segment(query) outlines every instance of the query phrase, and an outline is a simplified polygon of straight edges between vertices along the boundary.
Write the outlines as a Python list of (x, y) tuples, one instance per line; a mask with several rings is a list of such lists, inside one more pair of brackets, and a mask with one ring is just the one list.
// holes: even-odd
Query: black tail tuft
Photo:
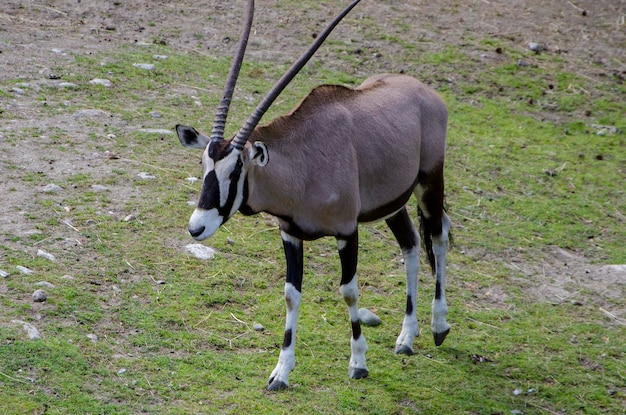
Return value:
[(421, 238), (422, 245), (427, 255), (428, 261), (431, 267), (432, 273), (435, 274), (436, 272), (436, 262), (434, 253), (432, 247), (432, 230), (430, 222), (428, 219), (426, 219), (422, 211), (418, 206), (419, 222), (419, 230)]

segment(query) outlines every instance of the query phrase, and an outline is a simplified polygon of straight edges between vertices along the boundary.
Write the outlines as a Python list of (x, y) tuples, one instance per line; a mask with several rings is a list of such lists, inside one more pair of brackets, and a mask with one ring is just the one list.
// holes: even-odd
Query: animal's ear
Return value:
[(210, 140), (207, 136), (199, 132), (192, 127), (185, 126), (181, 125), (176, 125), (176, 129), (178, 137), (182, 145), (186, 147), (191, 148), (205, 149)]
[(250, 153), (250, 157), (249, 157), (251, 161), (259, 166), (263, 167), (268, 163), (269, 159), (269, 155), (268, 150), (266, 146), (263, 142), (255, 141), (251, 147)]

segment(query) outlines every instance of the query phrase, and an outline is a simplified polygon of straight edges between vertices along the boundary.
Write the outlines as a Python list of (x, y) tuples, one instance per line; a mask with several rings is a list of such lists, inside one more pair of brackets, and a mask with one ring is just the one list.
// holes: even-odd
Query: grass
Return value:
[[(612, 125), (625, 131), (623, 84), (598, 85), (603, 95), (583, 91), (579, 74), (552, 71), (563, 63), (557, 56), (524, 57), (537, 66), (519, 67), (516, 52), (483, 71), (472, 70), (465, 46), (450, 46), (407, 63), (424, 67), (423, 77), (441, 91), (451, 112), (447, 167), (447, 192), (457, 245), (450, 255), (448, 299), (453, 330), (443, 347), (435, 348), (428, 332), (433, 280), (421, 274), (419, 314), (424, 336), (416, 339), (416, 356), (394, 356), (393, 346), (401, 324), (405, 275), (395, 241), (383, 224), (366, 225), (361, 228), (360, 274), (362, 304), (375, 310), (385, 321), (379, 328), (365, 328), (371, 377), (355, 382), (347, 378), (350, 333), (347, 313), (338, 293), (339, 267), (334, 240), (321, 240), (306, 245), (304, 292), (298, 335), (297, 364), (287, 393), (267, 393), (262, 389), (279, 353), (284, 320), (282, 251), (275, 223), (268, 216), (234, 217), (208, 242), (219, 254), (208, 263), (184, 253), (186, 222), (199, 187), (184, 180), (199, 173), (200, 155), (181, 148), (174, 137), (137, 132), (138, 127), (170, 128), (178, 122), (207, 126), (213, 120), (211, 114), (228, 61), (181, 53), (165, 46), (131, 47), (106, 56), (78, 56), (67, 71), (78, 88), (46, 90), (47, 112), (69, 114), (84, 108), (97, 108), (112, 116), (110, 121), (89, 121), (85, 143), (58, 127), (47, 146), (71, 157), (74, 148), (117, 155), (103, 162), (103, 170), (60, 175), (63, 194), (37, 194), (24, 219), (39, 232), (26, 237), (4, 232), (0, 266), (12, 274), (0, 281), (0, 409), (7, 413), (279, 413), (580, 414), (626, 413), (625, 326), (599, 306), (592, 293), (580, 293), (585, 302), (538, 303), (506, 262), (512, 249), (534, 260), (553, 245), (579, 252), (599, 263), (626, 263), (624, 244), (624, 133), (597, 134), (590, 124)], [(264, 63), (245, 63), (238, 98), (233, 104), (230, 128), (239, 124), (284, 68)], [(313, 85), (323, 82), (359, 83), (358, 75), (312, 66), (289, 89), (266, 118), (288, 111)], [(32, 190), (49, 183), (53, 173), (3, 162), (19, 185)], [(29, 297), (42, 279), (53, 284), (46, 304), (33, 304)], [(30, 341), (14, 319), (30, 322), (43, 332), (43, 339)], [(153, 72), (133, 68), (135, 62), (152, 62), (152, 54), (168, 54)], [(475, 44), (488, 49), (502, 45), (502, 40), (478, 39)], [(87, 83), (92, 78), (109, 78), (114, 86), (110, 89)], [(58, 256), (54, 263), (34, 255), (40, 247)], [(486, 292), (501, 289), (506, 299), (492, 302)], [(37, 271), (25, 276), (13, 270), (20, 264)], [(29, 138), (51, 133), (38, 128), (27, 131)], [(624, 298), (610, 299), (615, 310), (624, 309)], [(9, 144), (17, 142), (16, 132), (3, 131)], [(344, 55), (346, 67), (354, 66), (355, 54)], [(138, 179), (140, 170), (156, 176), (152, 180)], [(251, 329), (255, 321), (266, 326), (262, 333)], [(380, 30), (372, 29), (373, 35), (393, 39)], [(163, 118), (151, 119), (150, 111), (163, 113)], [(17, 116), (5, 110), (0, 118)], [(92, 190), (97, 183), (110, 190)], [(2, 81), (3, 88), (17, 81)]]

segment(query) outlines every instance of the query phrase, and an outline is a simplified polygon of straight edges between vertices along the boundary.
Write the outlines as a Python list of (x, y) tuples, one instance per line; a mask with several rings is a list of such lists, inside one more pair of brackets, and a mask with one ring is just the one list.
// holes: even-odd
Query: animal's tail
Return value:
[[(427, 255), (428, 262), (431, 268), (433, 274), (436, 274), (436, 261), (432, 246), (432, 234), (433, 236), (432, 221), (427, 219), (421, 210), (418, 205), (419, 226), (419, 230), (421, 238), (422, 245)], [(451, 247), (453, 240), (451, 232), (449, 230), (448, 237), (448, 242)]]

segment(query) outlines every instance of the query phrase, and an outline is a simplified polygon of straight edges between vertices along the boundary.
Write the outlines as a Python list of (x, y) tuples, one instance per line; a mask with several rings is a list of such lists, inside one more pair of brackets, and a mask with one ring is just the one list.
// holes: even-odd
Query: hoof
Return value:
[(402, 346), (397, 347), (395, 351), (395, 354), (402, 354), (410, 356), (414, 354), (414, 352), (412, 348), (408, 346), (404, 345), (400, 345)]
[(444, 341), (446, 337), (450, 331), (450, 329), (447, 330), (441, 333), (433, 333), (435, 345), (438, 346), (440, 346)]
[(275, 391), (284, 390), (288, 388), (288, 384), (284, 383), (284, 382), (273, 379), (269, 379), (267, 389), (269, 391)]
[(368, 369), (356, 368), (350, 368), (349, 371), (349, 377), (353, 379), (361, 379), (366, 377), (370, 374), (369, 373)]

